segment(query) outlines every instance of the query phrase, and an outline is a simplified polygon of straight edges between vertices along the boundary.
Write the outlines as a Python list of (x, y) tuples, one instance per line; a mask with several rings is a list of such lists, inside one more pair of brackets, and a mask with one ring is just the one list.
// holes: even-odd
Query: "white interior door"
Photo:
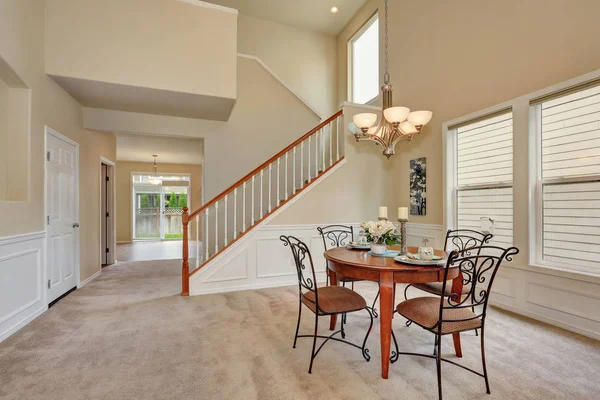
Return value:
[(65, 293), (77, 286), (77, 273), (78, 241), (76, 229), (78, 228), (77, 215), (77, 179), (78, 157), (76, 145), (49, 131), (46, 138), (47, 148), (46, 182), (47, 230), (47, 302), (51, 303)]

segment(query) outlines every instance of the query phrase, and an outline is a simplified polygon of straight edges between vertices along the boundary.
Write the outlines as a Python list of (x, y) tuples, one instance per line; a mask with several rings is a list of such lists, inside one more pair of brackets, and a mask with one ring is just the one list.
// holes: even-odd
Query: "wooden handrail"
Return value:
[(222, 192), (207, 203), (197, 210), (189, 214), (188, 220), (190, 220), (232, 192), (234, 189), (250, 179), (254, 175), (255, 175), (270, 164), (272, 163), (313, 134), (343, 114), (343, 110), (340, 110), (323, 122), (289, 145), (272, 157), (250, 172)]

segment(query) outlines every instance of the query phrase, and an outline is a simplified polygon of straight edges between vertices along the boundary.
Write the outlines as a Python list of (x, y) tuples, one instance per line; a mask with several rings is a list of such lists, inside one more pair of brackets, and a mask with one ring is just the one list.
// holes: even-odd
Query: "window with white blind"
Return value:
[(576, 271), (598, 273), (600, 269), (600, 86), (586, 88), (544, 101), (534, 105), (534, 114), (537, 120), (540, 160), (537, 190), (540, 216), (537, 228), (541, 234), (538, 240), (538, 262)]
[(456, 220), (458, 229), (469, 229), (483, 231), (482, 220), (493, 220), (493, 237), (489, 244), (505, 247), (511, 246), (513, 242), (513, 124), (512, 111), (506, 112), (453, 128), (456, 143), (455, 166)]

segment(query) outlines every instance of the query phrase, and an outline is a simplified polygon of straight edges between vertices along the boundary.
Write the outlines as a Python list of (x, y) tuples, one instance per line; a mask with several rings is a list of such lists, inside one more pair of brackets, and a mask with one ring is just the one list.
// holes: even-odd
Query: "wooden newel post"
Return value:
[(184, 207), (182, 216), (183, 236), (183, 242), (182, 249), (183, 247), (182, 262), (182, 289), (181, 296), (189, 296), (189, 255), (188, 230), (189, 216), (187, 207)]

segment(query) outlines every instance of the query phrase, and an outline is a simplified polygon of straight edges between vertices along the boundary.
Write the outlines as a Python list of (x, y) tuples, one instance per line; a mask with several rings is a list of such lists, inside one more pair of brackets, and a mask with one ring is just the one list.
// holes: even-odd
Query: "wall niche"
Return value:
[(6, 61), (0, 54), (0, 201), (29, 201), (30, 132), (31, 91), (10, 65)]

